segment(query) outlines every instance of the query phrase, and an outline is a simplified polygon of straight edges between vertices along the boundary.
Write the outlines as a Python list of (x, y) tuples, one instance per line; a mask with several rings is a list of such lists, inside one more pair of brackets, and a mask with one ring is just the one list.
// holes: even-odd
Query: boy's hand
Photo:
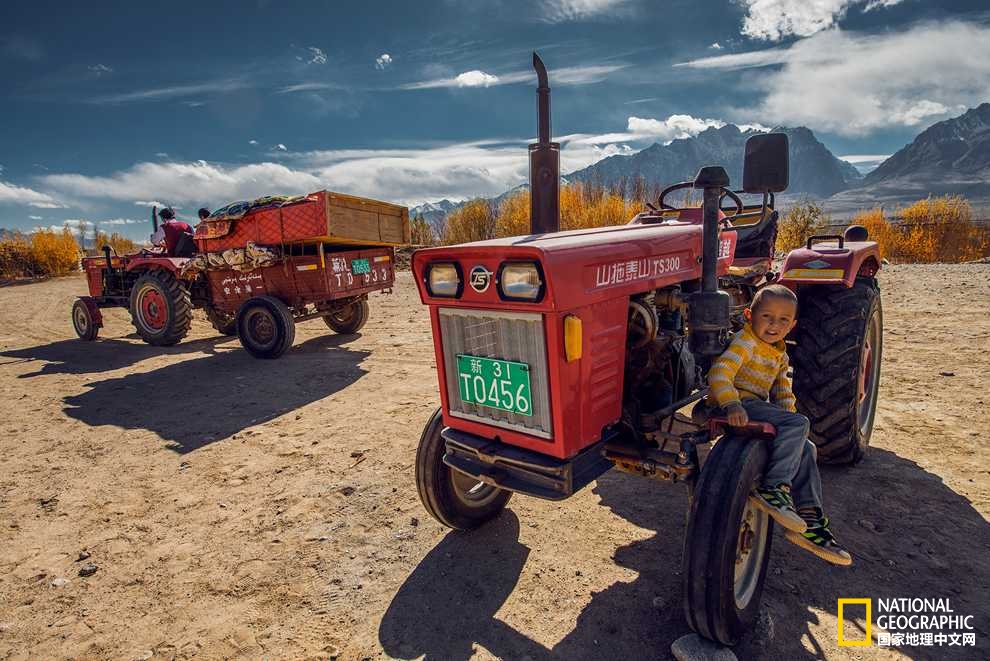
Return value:
[(730, 425), (736, 427), (744, 427), (749, 421), (748, 414), (742, 406), (738, 404), (730, 405), (726, 410), (726, 414)]

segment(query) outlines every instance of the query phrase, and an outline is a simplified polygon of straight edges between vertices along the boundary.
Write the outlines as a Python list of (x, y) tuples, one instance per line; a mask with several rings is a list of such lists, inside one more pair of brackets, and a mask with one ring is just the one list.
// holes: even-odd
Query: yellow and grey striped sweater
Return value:
[(780, 341), (770, 344), (758, 338), (749, 323), (737, 334), (723, 354), (713, 364), (708, 374), (712, 397), (721, 408), (738, 403), (743, 399), (756, 399), (767, 400), (789, 411), (796, 411), (796, 402), (787, 373), (789, 364), (784, 342)]

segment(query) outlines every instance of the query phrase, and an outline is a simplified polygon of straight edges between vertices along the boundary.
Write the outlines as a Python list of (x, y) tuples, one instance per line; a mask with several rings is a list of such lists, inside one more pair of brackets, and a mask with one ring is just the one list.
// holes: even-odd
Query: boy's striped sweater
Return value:
[(750, 324), (746, 324), (742, 331), (738, 332), (725, 351), (713, 364), (708, 375), (711, 394), (721, 408), (740, 403), (742, 399), (754, 399), (767, 400), (789, 411), (796, 412), (796, 402), (787, 373), (789, 364), (784, 342), (780, 341), (770, 344), (758, 338), (754, 333)]

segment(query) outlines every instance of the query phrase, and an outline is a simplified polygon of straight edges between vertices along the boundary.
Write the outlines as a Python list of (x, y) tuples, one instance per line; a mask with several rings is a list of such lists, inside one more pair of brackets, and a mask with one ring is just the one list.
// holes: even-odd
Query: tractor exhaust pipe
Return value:
[(712, 166), (701, 168), (694, 182), (694, 189), (703, 189), (702, 216), (703, 220), (702, 237), (702, 266), (701, 291), (691, 295), (688, 320), (690, 334), (690, 347), (703, 370), (707, 372), (713, 358), (721, 354), (724, 349), (730, 327), (731, 298), (728, 293), (718, 289), (717, 266), (719, 254), (719, 199), (722, 189), (729, 186), (729, 178), (723, 167)]
[(157, 207), (153, 205), (151, 213), (153, 228), (153, 233), (156, 233), (158, 229), (158, 224)]
[(531, 208), (531, 234), (554, 232), (559, 231), (559, 184), (560, 180), (559, 143), (551, 142), (550, 101), (550, 90), (546, 68), (538, 54), (533, 52), (533, 65), (538, 77), (538, 142), (529, 145)]

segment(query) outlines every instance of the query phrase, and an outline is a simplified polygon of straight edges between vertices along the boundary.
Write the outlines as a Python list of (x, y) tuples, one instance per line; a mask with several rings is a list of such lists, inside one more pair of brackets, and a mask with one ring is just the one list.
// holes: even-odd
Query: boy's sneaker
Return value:
[(767, 513), (777, 522), (789, 531), (793, 531), (797, 533), (803, 533), (807, 528), (806, 522), (795, 510), (789, 491), (789, 485), (781, 484), (773, 488), (761, 487), (756, 488), (750, 497), (753, 504)]
[(785, 534), (786, 539), (825, 560), (835, 565), (848, 566), (852, 564), (851, 555), (837, 543), (829, 528), (829, 519), (817, 508), (814, 512), (802, 513), (807, 523), (807, 530), (803, 533), (799, 533), (788, 530)]

